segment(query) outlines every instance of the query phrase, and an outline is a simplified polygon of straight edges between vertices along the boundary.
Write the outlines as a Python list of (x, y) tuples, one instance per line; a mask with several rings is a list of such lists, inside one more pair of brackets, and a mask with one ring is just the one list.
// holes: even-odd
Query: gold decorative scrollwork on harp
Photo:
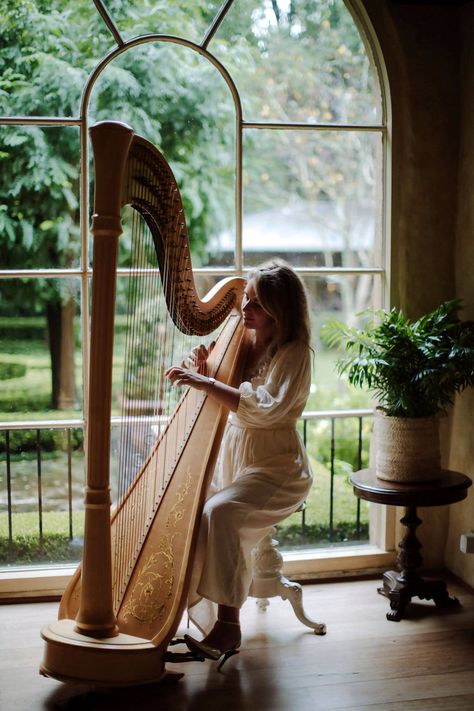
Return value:
[[(246, 346), (239, 310), (244, 283), (240, 278), (223, 279), (202, 300), (198, 295), (194, 281), (186, 225), (179, 190), (170, 167), (158, 150), (123, 124), (105, 121), (91, 128), (95, 173), (95, 199), (92, 232), (94, 240), (87, 433), (87, 475), (83, 561), (61, 599), (59, 619), (42, 628), (45, 647), (41, 673), (66, 681), (84, 681), (102, 684), (136, 684), (158, 680), (164, 672), (164, 658), (169, 641), (175, 633), (184, 610), (202, 506), (227, 417), (226, 410), (197, 390), (190, 389), (183, 395), (119, 497), (111, 518), (110, 476), (112, 376), (118, 250), (122, 205), (130, 205), (143, 219), (150, 233), (168, 313), (180, 333), (204, 336), (225, 322), (208, 363), (214, 375), (226, 382), (234, 382), (241, 349)], [(120, 461), (129, 462), (126, 453)]]

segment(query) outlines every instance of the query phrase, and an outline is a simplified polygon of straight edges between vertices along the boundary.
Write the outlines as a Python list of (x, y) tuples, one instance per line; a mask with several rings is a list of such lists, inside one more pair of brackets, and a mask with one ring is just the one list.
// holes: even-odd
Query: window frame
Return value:
[[(284, 123), (245, 121), (243, 117), (242, 104), (236, 85), (226, 67), (213, 55), (208, 46), (234, 1), (227, 0), (219, 11), (200, 44), (182, 38), (164, 34), (147, 34), (124, 41), (112, 18), (101, 1), (97, 0), (96, 6), (117, 45), (98, 62), (88, 79), (84, 88), (78, 117), (0, 117), (0, 125), (25, 125), (65, 127), (78, 126), (80, 133), (80, 200), (81, 266), (74, 269), (0, 270), (0, 278), (79, 277), (81, 281), (81, 308), (83, 383), (83, 413), (87, 412), (88, 393), (89, 327), (89, 294), (92, 272), (89, 255), (89, 118), (88, 114), (91, 96), (95, 83), (104, 70), (115, 58), (136, 46), (152, 42), (175, 43), (195, 51), (214, 65), (226, 82), (235, 105), (235, 219), (236, 231), (235, 268), (210, 267), (195, 269), (203, 275), (243, 275), (245, 271), (242, 234), (243, 204), (243, 137), (246, 130), (332, 131), (367, 131), (380, 133), (382, 141), (381, 192), (381, 249), (382, 259), (380, 267), (363, 268), (311, 267), (296, 268), (301, 277), (328, 276), (339, 274), (376, 274), (381, 281), (382, 307), (388, 307), (390, 287), (391, 141), (391, 108), (388, 78), (379, 43), (361, 0), (345, 0), (345, 4), (352, 17), (363, 40), (370, 60), (377, 73), (381, 95), (381, 119), (379, 123), (369, 124)], [(337, 575), (375, 572), (383, 569), (394, 561), (395, 537), (395, 510), (372, 504), (370, 526), (371, 536), (370, 545), (347, 549), (325, 549), (284, 554), (284, 572), (300, 579), (312, 579)], [(33, 567), (26, 569), (0, 570), (0, 597), (16, 597), (61, 594), (65, 581), (75, 566), (52, 566), (47, 568)], [(85, 417), (77, 420), (78, 426), (85, 423)]]

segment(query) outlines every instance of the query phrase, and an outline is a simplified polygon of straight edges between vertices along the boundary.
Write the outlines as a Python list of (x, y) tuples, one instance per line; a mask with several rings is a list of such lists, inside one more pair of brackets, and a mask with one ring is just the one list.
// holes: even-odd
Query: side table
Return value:
[(471, 479), (462, 473), (446, 470), (440, 471), (437, 479), (423, 484), (411, 484), (390, 482), (378, 478), (373, 468), (356, 471), (350, 478), (356, 496), (371, 502), (405, 507), (405, 514), (400, 520), (407, 530), (399, 546), (399, 552), (397, 557), (398, 571), (386, 571), (383, 576), (383, 586), (378, 588), (378, 592), (390, 599), (390, 610), (387, 614), (387, 620), (400, 621), (413, 596), (434, 601), (437, 607), (453, 607), (459, 605), (457, 598), (449, 596), (446, 583), (440, 580), (425, 580), (418, 575), (417, 570), (422, 566), (421, 544), (416, 536), (416, 529), (422, 522), (416, 511), (418, 506), (426, 507), (446, 505), (461, 501), (467, 496), (467, 490), (472, 483)]

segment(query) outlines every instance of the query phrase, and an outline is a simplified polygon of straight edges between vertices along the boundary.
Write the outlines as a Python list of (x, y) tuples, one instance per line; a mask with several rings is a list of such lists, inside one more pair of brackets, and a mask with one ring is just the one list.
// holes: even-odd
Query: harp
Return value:
[[(110, 471), (112, 379), (118, 243), (122, 231), (121, 209), (129, 204), (144, 222), (160, 272), (153, 271), (151, 278), (160, 283), (170, 317), (178, 332), (203, 336), (222, 328), (208, 362), (209, 372), (228, 383), (234, 383), (240, 350), (246, 346), (239, 310), (244, 280), (237, 277), (220, 280), (203, 299), (199, 299), (195, 286), (181, 198), (172, 171), (157, 149), (122, 123), (102, 122), (90, 129), (95, 169), (95, 199), (92, 230), (94, 246), (91, 314), (90, 385), (86, 444), (87, 474), (83, 560), (62, 597), (58, 620), (43, 626), (44, 652), (40, 673), (68, 682), (88, 682), (101, 685), (139, 684), (157, 681), (164, 673), (168, 645), (175, 634), (185, 607), (202, 506), (227, 417), (227, 411), (202, 392), (191, 389), (183, 394), (161, 430), (157, 432), (138, 469), (130, 477), (111, 514)], [(122, 469), (129, 465), (126, 453), (122, 453)]]

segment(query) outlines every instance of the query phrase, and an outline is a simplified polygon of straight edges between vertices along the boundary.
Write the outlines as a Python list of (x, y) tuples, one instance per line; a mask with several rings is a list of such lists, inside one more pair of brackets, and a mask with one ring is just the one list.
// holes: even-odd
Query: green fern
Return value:
[(455, 394), (474, 384), (474, 321), (460, 321), (458, 314), (462, 302), (454, 299), (442, 303), (438, 308), (415, 321), (411, 321), (399, 310), (393, 308), (389, 311), (367, 311), (366, 316), (372, 317), (372, 323), (363, 329), (352, 328), (338, 321), (333, 321), (323, 326), (322, 339), (330, 347), (335, 347), (343, 352), (336, 365), (339, 374), (347, 374), (348, 381), (355, 386), (371, 390), (387, 415), (402, 417), (422, 417), (434, 415), (452, 404)]

